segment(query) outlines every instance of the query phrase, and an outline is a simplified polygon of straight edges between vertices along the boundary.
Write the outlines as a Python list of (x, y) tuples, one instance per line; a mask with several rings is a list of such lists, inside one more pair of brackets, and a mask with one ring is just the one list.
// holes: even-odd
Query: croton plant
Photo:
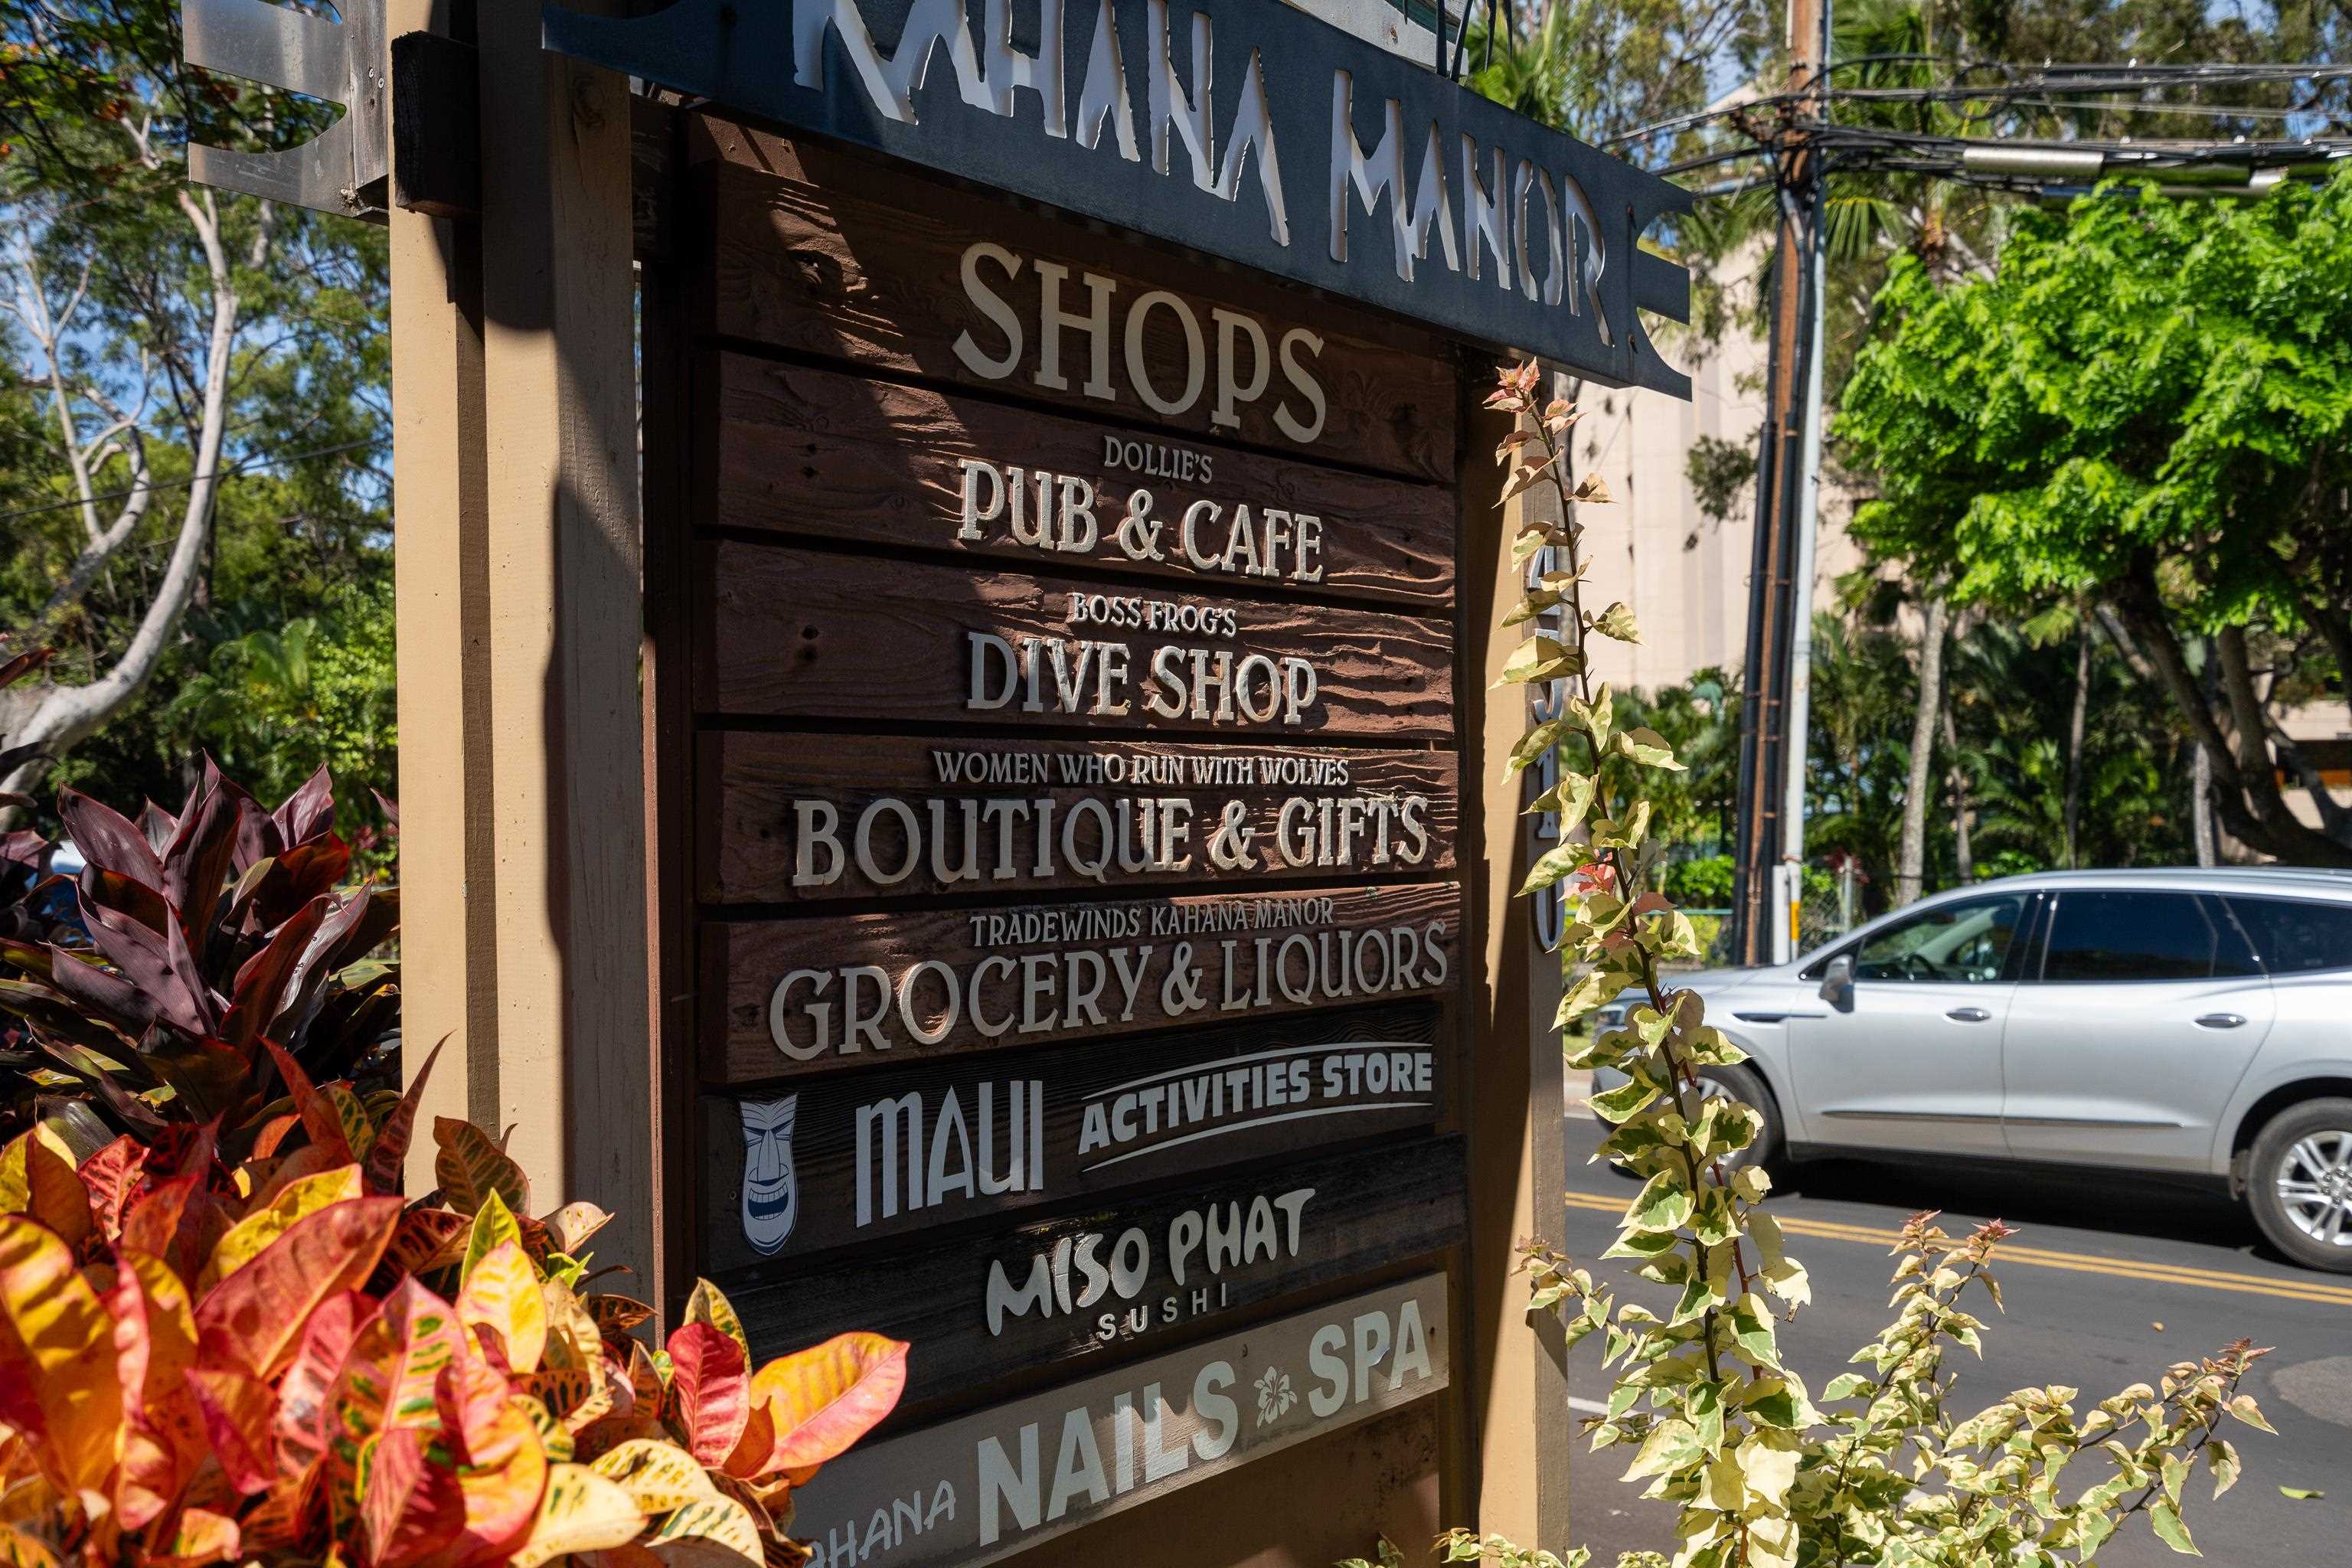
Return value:
[(759, 1366), (724, 1296), (703, 1283), (658, 1348), (645, 1340), (651, 1307), (592, 1287), (588, 1242), (609, 1215), (579, 1201), (533, 1217), (528, 1178), (489, 1131), (447, 1118), (434, 1121), (436, 1191), (413, 1202), (400, 1194), (425, 1073), (404, 1094), (389, 1083), (393, 972), (368, 955), (394, 932), (394, 900), (383, 887), (342, 885), (350, 865), (323, 774), (271, 813), (207, 766), (183, 811), (129, 818), (68, 791), (58, 811), (89, 864), (73, 887), (79, 921), (0, 937), (0, 1072), (11, 1088), (0, 1144), (0, 1563), (464, 1568), (476, 1564), (800, 1563), (808, 1554), (788, 1538), (793, 1489), (887, 1415), (903, 1389), (906, 1344), (856, 1333)]

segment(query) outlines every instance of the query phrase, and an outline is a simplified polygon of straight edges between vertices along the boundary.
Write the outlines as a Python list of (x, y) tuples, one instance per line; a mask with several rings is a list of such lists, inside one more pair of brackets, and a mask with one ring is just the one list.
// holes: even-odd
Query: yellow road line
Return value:
[[(2289, 1279), (2144, 1260), (2105, 1258), (2004, 1244), (1996, 1254), (1996, 1263), (2093, 1273), (2143, 1281), (2228, 1290), (2331, 1305), (2352, 1306), (2352, 1287)], [(1901, 1239), (1895, 1230), (1775, 1214), (1783, 1232), (1792, 1235), (1891, 1247)], [(1572, 1191), (1564, 1194), (1570, 1207), (1622, 1215), (1630, 1200)]]

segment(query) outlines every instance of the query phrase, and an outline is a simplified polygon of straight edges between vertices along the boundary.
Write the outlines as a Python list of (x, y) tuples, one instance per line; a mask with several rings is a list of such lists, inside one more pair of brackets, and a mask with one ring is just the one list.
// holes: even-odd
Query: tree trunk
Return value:
[[(2266, 723), (2246, 681), (2228, 679), (2230, 631), (2221, 637), (2226, 710), (2242, 737), (2241, 708), (2252, 707), (2253, 739), (2251, 747), (2233, 745), (2216, 713), (2216, 700), (2200, 689), (2155, 584), (2152, 565), (2145, 565), (2116, 585), (2116, 606), (2126, 625), (2147, 651), (2159, 679), (2203, 752), (2214, 784), (2209, 795), (2220, 830), (2249, 850), (2294, 863), (2352, 868), (2352, 836), (2341, 838), (2297, 822), (2284, 804), (2266, 742)], [(2243, 654), (2242, 631), (2235, 637), (2240, 657)]]
[(2212, 806), (2213, 778), (2210, 756), (2204, 748), (2191, 742), (2191, 825), (2197, 864), (2201, 868), (2213, 868), (2219, 861)]
[(1900, 846), (1893, 902), (1898, 908), (1915, 900), (1924, 892), (1927, 808), (1929, 796), (1935, 734), (1941, 704), (1943, 647), (1947, 614), (1945, 602), (1940, 595), (1927, 601), (1918, 663), (1918, 694), (1912, 736), (1906, 792), (1903, 808)]
[(1967, 773), (1960, 763), (1956, 726), (1948, 702), (1943, 708), (1941, 725), (1946, 749), (1952, 763), (1948, 776), (1952, 797), (1956, 880), (1967, 886), (1974, 880), (1970, 827), (1971, 807)]
[[(12, 744), (41, 743), (46, 755), (18, 765), (0, 781), (0, 793), (27, 793), (53, 763), (94, 731), (140, 691), (173, 639), (198, 585), (209, 542), (227, 420), (227, 404), (240, 305), (212, 195), (180, 191), (177, 204), (200, 240), (208, 265), (212, 314), (192, 463), (177, 538), (152, 600), (123, 652), (100, 677), (82, 686), (47, 686), (11, 738)], [(148, 497), (138, 492), (125, 509), (145, 509)], [(10, 814), (0, 807), (0, 826)]]
[(2078, 624), (2077, 650), (2074, 698), (2069, 728), (2063, 812), (2063, 849), (2067, 868), (2078, 868), (2081, 863), (2079, 829), (2083, 781), (2083, 757), (2091, 670), (2089, 626), (2087, 616)]

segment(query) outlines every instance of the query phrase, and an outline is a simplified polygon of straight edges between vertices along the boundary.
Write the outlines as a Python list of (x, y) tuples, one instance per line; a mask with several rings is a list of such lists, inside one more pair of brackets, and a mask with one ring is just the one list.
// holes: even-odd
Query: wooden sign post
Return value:
[[(761, 1358), (856, 1327), (911, 1341), (908, 1396), (880, 1434), (801, 1493), (796, 1528), (827, 1566), (1326, 1560), (1481, 1521), (1562, 1544), (1564, 1381), (1506, 1280), (1518, 1236), (1557, 1233), (1558, 1067), (1532, 978), (1546, 963), (1508, 906), (1524, 847), (1499, 761), (1520, 715), (1486, 689), (1516, 634), (1495, 625), (1507, 579), (1481, 396), (1500, 354), (1530, 344), (1602, 380), (1675, 389), (1636, 312), (1681, 313), (1681, 275), (1634, 240), (1678, 194), (1280, 5), (1202, 0), (1188, 17), (1150, 0), (790, 0), (680, 5), (610, 23), (551, 10), (541, 56), (507, 15), (430, 55), (476, 70), (479, 166), (395, 215), (404, 721), (410, 863), (455, 879), (411, 891), (411, 1044), (461, 1035), (444, 1108), (520, 1126), (563, 1194), (631, 1206), (618, 1251), (669, 1311), (699, 1275), (729, 1291)], [(622, 96), (618, 70), (708, 100)], [(635, 258), (636, 341), (613, 309)], [(615, 425), (614, 390), (635, 377), (638, 419)]]

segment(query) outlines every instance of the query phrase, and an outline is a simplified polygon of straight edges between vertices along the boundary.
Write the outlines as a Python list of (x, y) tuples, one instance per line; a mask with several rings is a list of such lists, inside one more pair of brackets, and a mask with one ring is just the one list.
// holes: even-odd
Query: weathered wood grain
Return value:
[[(990, 738), (944, 740), (721, 731), (699, 736), (698, 885), (707, 903), (802, 903), (855, 898), (988, 892), (1008, 897), (1051, 889), (1202, 883), (1256, 886), (1349, 875), (1410, 876), (1451, 871), (1459, 811), (1458, 763), (1451, 752), (1100, 742)], [(854, 849), (855, 830), (878, 798), (907, 802), (924, 837), (946, 847), (935, 862), (929, 849), (908, 879), (886, 885), (865, 874), (852, 852), (841, 856), (837, 878), (795, 886), (803, 812), (834, 811), (835, 840)], [(1162, 868), (1141, 859), (1140, 805), (1161, 800), (1154, 819), (1182, 822), (1182, 849)], [(908, 857), (903, 822), (877, 812), (870, 846), (878, 870), (894, 871)], [(1014, 845), (1010, 877), (998, 877), (999, 821), (979, 815), (977, 837), (968, 833), (962, 802), (999, 802)], [(1351, 800), (1360, 815), (1384, 802), (1391, 812), (1387, 832), (1363, 828), (1339, 855), (1337, 824)], [(1229, 864), (1212, 852), (1234, 802), (1246, 842)], [(1328, 801), (1334, 819), (1332, 861), (1320, 864), (1320, 837), (1304, 837)], [(966, 845), (976, 845), (978, 876), (965, 879)], [(1034, 852), (1039, 822), (1047, 823), (1048, 856)], [(816, 873), (826, 869), (826, 857), (814, 841), (809, 851)], [(1111, 850), (1099, 879), (1075, 868), (1101, 860)], [(1404, 827), (1408, 809), (1417, 814), (1425, 841)], [(948, 835), (929, 832), (935, 809)], [(1063, 830), (1072, 819), (1082, 824), (1072, 840)], [(1098, 825), (1106, 815), (1114, 826), (1108, 840)], [(989, 776), (971, 776), (975, 759)]]
[[(813, 1549), (812, 1568), (977, 1568), (1299, 1443), (1326, 1438), (1325, 1455), (1343, 1448), (1327, 1435), (1447, 1388), (1451, 1378), (1447, 1276), (1432, 1273), (1318, 1306), (855, 1451), (829, 1463), (813, 1481), (793, 1490), (793, 1532)], [(1160, 1564), (1195, 1560), (1148, 1550), (1132, 1556), (1078, 1555), (1076, 1562)], [(1306, 1493), (1288, 1500), (1292, 1512), (1339, 1505)], [(1302, 1561), (1272, 1549), (1261, 1561)]]
[[(1240, 1176), (1222, 1175), (1150, 1196), (1097, 1204), (1006, 1231), (844, 1258), (823, 1273), (768, 1263), (721, 1279), (750, 1338), (755, 1363), (851, 1330), (878, 1331), (913, 1343), (903, 1405), (910, 1408), (1020, 1373), (1063, 1371), (1107, 1352), (1116, 1359), (1199, 1335), (1223, 1313), (1435, 1252), (1460, 1240), (1465, 1219), (1464, 1148), (1458, 1139), (1413, 1139)], [(1040, 1258), (1058, 1288), (1042, 1299), (1014, 1296), (1031, 1283)], [(1219, 1237), (1243, 1237), (1243, 1258), (1208, 1246), (1212, 1220)], [(1127, 1268), (1108, 1280), (1099, 1273), (1125, 1247)], [(1245, 1240), (1253, 1213), (1260, 1223), (1257, 1246)], [(997, 1311), (989, 1310), (994, 1276)]]
[[(1216, 273), (1072, 224), (886, 169), (856, 155), (705, 120), (698, 130), (720, 151), (710, 170), (709, 329), (721, 337), (1044, 401), (1109, 416), (1451, 483), (1455, 462), (1455, 373), (1429, 339), (1429, 353), (1406, 352), (1369, 339), (1363, 316), (1233, 273)], [(1212, 425), (1216, 375), (1181, 413), (1161, 415), (1144, 404), (1132, 383), (1124, 345), (1127, 306), (1157, 289), (1175, 293), (1190, 303), (1207, 353), (1216, 349), (1212, 306), (1248, 315), (1275, 346), (1291, 327), (1308, 328), (1323, 343), (1310, 361), (1328, 408), (1316, 440), (1301, 446), (1274, 422), (1286, 380), (1276, 364), (1261, 396), (1237, 407), (1237, 428)], [(1039, 332), (1039, 258), (1069, 269), (1060, 285), (1063, 310), (1088, 310), (1087, 271), (1113, 283), (1108, 400), (1087, 396), (1089, 340), (1066, 328), (1062, 388), (1039, 384), (1035, 353)], [(962, 256), (977, 241), (997, 245), (1024, 262), (1010, 278), (992, 262), (980, 276), (1024, 319), (1029, 352), (1007, 378), (977, 376), (953, 351), (963, 333), (997, 353), (1006, 340), (963, 290)], [(1185, 384), (1189, 346), (1175, 313), (1161, 308), (1147, 315), (1141, 343), (1145, 369), (1164, 399)], [(1291, 396), (1294, 419), (1305, 417), (1305, 400)], [(1246, 386), (1255, 372), (1236, 366), (1236, 379)]]
[[(773, 1258), (785, 1263), (852, 1243), (866, 1246), (938, 1226), (1130, 1188), (1169, 1175), (1274, 1155), (1305, 1155), (1334, 1144), (1428, 1126), (1442, 1115), (1455, 1060), (1445, 1007), (1416, 1001), (1155, 1036), (843, 1071), (780, 1089), (703, 1097), (702, 1271), (714, 1272)], [(756, 1127), (789, 1123), (782, 1137), (755, 1137)]]
[[(723, 540), (702, 545), (698, 564), (710, 616), (698, 662), (698, 701), (716, 715), (875, 720), (1087, 730), (1113, 736), (1156, 730), (1299, 743), (1323, 734), (1443, 741), (1454, 737), (1452, 629), (1446, 621), (1350, 609), (1126, 590), (1013, 572), (981, 572)], [(1076, 599), (1101, 596), (1231, 613), (1232, 637), (1071, 623)], [(1244, 682), (1237, 667), (1253, 655), (1273, 662), (1288, 679), (1287, 661), (1303, 660), (1314, 674), (1313, 700), (1295, 705), (1264, 677)], [(1042, 639), (1034, 679), (1013, 670), (1011, 653), (975, 653), (974, 638), (986, 634), (1018, 647), (1021, 638)], [(1124, 647), (1124, 679), (1104, 690), (1100, 658), (1081, 648), (1101, 641)], [(974, 709), (970, 699), (976, 657), (992, 699), (1013, 678), (1019, 689), (999, 706)], [(1230, 705), (1202, 688), (1203, 664), (1213, 676), (1222, 654), (1236, 695)], [(1171, 647), (1180, 681), (1172, 687), (1153, 660)]]
[[(1448, 490), (1265, 456), (1246, 449), (1171, 442), (1166, 433), (1129, 425), (1104, 426), (917, 386), (727, 353), (709, 370), (718, 389), (716, 446), (702, 520), (719, 526), (943, 551), (1019, 563), (1027, 570), (1063, 572), (1086, 564), (1190, 580), (1204, 592), (1230, 585), (1390, 603), (1425, 614), (1447, 614), (1454, 586), (1454, 500)], [(1076, 554), (1016, 542), (1001, 480), (965, 472), (968, 460), (1003, 470), (1083, 477), (1091, 484), (1100, 524), (1093, 549)], [(1252, 557), (1237, 552), (1232, 569), (1200, 568), (1194, 557), (1223, 555), (1239, 507), (1255, 520), (1275, 513), (1316, 520), (1320, 546), (1300, 575), (1296, 549), (1268, 570), (1242, 571)], [(1131, 547), (1122, 544), (1119, 525), (1139, 489), (1150, 498)], [(968, 482), (974, 511), (999, 514), (970, 525), (981, 537), (962, 539)], [(1187, 510), (1209, 501), (1192, 530), (1192, 554), (1182, 548)]]
[[(1187, 897), (1150, 900), (705, 923), (700, 933), (703, 1073), (709, 1083), (760, 1081), (881, 1059), (896, 1061), (1198, 1025), (1206, 1018), (1262, 1017), (1383, 997), (1442, 994), (1460, 984), (1461, 886), (1445, 883)], [(853, 1014), (872, 1022), (854, 1037), (845, 1021)]]

